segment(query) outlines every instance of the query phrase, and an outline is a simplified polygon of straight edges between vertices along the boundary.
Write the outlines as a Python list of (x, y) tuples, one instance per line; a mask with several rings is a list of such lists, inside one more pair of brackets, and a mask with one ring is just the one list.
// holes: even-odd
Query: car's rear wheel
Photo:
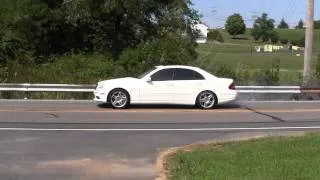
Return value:
[(210, 109), (214, 107), (217, 103), (218, 101), (217, 97), (213, 92), (209, 91), (204, 91), (200, 93), (197, 97), (196, 103), (197, 107), (201, 108), (202, 109)]
[(123, 109), (128, 107), (130, 103), (130, 97), (128, 93), (128, 92), (123, 89), (115, 89), (111, 91), (109, 95), (109, 101), (112, 107), (116, 109)]

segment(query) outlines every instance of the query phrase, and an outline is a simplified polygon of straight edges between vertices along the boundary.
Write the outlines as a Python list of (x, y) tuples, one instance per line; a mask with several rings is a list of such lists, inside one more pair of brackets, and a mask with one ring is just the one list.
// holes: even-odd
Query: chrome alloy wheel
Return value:
[(115, 108), (125, 108), (123, 107), (127, 106), (128, 102), (128, 97), (127, 93), (126, 93), (122, 90), (117, 90), (113, 91), (111, 95), (110, 100), (111, 105)]
[(214, 106), (216, 101), (215, 96), (212, 92), (208, 91), (203, 91), (205, 92), (201, 92), (199, 96), (198, 102), (201, 108), (205, 109), (209, 109), (213, 107)]

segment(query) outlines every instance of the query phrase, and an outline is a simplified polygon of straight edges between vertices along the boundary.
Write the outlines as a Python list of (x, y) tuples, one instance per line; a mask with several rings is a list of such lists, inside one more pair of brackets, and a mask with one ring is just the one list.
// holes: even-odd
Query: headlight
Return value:
[(98, 83), (96, 87), (96, 89), (100, 89), (104, 87), (104, 84), (102, 83)]

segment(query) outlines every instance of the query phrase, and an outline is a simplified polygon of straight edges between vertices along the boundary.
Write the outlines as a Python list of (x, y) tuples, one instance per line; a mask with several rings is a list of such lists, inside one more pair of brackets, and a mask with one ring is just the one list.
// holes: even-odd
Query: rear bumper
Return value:
[(238, 97), (238, 93), (235, 91), (236, 92), (225, 93), (222, 95), (220, 99), (218, 99), (218, 103), (220, 104), (232, 102), (236, 101)]

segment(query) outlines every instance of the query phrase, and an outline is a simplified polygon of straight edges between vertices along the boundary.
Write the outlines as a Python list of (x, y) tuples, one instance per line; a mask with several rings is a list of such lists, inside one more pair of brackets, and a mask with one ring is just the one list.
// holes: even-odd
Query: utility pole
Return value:
[(314, 14), (314, 0), (307, 0), (307, 9), (306, 26), (305, 43), (304, 62), (303, 82), (304, 87), (305, 86), (309, 85), (311, 77), (311, 61), (312, 57), (313, 39), (313, 34)]

